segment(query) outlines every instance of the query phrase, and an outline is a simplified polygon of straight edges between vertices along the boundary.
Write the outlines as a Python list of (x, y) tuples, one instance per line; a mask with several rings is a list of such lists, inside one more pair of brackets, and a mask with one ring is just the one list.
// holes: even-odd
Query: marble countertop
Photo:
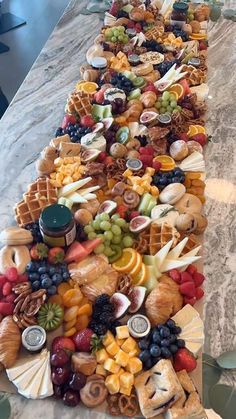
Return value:
[[(235, 26), (233, 22), (221, 20), (215, 24), (209, 23), (209, 40), (210, 44), (208, 64), (209, 68), (208, 133), (214, 137), (206, 149), (207, 184), (206, 191), (207, 202), (205, 206), (209, 224), (205, 236), (204, 272), (207, 278), (205, 289), (206, 293), (204, 313), (206, 338), (204, 351), (214, 356), (236, 347), (235, 303), (236, 299), (236, 221), (235, 213), (236, 199), (236, 156), (234, 149), (236, 130), (235, 115), (236, 87), (236, 51)], [(96, 15), (86, 16), (78, 14), (86, 1), (72, 0), (12, 102), (0, 123), (0, 147), (1, 151), (0, 182), (1, 205), (0, 210), (0, 229), (13, 223), (13, 206), (21, 197), (29, 182), (35, 178), (34, 163), (43, 147), (48, 144), (61, 120), (68, 92), (72, 90), (76, 81), (80, 78), (79, 67), (84, 62), (85, 52), (98, 32), (101, 23)], [(82, 417), (86, 419), (105, 416), (85, 409), (70, 409), (51, 399), (32, 401), (11, 394), (12, 419), (39, 419), (45, 416), (49, 419), (60, 417), (67, 419)]]

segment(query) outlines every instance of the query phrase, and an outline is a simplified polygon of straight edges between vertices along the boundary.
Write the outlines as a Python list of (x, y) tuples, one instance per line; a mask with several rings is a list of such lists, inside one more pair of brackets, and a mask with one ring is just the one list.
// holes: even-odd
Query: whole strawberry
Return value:
[(182, 348), (178, 350), (174, 356), (174, 368), (176, 372), (180, 371), (184, 369), (188, 372), (189, 372), (193, 371), (196, 367), (197, 366), (197, 362), (194, 356), (189, 350), (185, 348)]
[(81, 331), (77, 332), (73, 337), (73, 340), (75, 344), (76, 350), (80, 352), (88, 352), (99, 349), (100, 344), (100, 340), (94, 332), (90, 329), (86, 328)]
[(49, 263), (54, 264), (60, 263), (64, 260), (65, 254), (64, 249), (60, 247), (54, 247), (50, 249), (49, 248), (48, 255), (48, 259)]
[(31, 258), (35, 260), (41, 260), (47, 257), (48, 255), (48, 247), (43, 243), (38, 243), (32, 247), (30, 251)]

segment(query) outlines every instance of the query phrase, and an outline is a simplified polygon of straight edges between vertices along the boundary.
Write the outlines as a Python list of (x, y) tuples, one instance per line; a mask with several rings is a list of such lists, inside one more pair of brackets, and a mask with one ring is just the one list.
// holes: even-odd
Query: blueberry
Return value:
[(60, 273), (56, 273), (52, 276), (52, 280), (53, 284), (57, 286), (58, 285), (63, 281), (63, 279)]
[(50, 277), (46, 277), (48, 278), (44, 278), (41, 282), (41, 284), (42, 288), (46, 289), (50, 287), (51, 287), (52, 283), (52, 281)]
[(177, 339), (176, 343), (179, 349), (180, 348), (184, 348), (185, 346), (185, 341), (182, 339)]
[(168, 183), (168, 179), (166, 177), (162, 177), (159, 182), (159, 185), (162, 186), (166, 186)]
[(170, 345), (170, 341), (169, 338), (165, 338), (167, 339), (162, 339), (161, 342), (161, 346), (164, 347), (168, 347)]
[(170, 319), (168, 321), (167, 319), (166, 325), (169, 329), (173, 329), (176, 325), (174, 320)]
[(49, 275), (46, 273), (40, 275), (40, 280), (42, 281), (46, 279), (50, 279)]
[(155, 343), (159, 344), (161, 341), (160, 333), (158, 331), (154, 331), (152, 336), (152, 340), (154, 344)]
[(170, 344), (175, 343), (177, 339), (176, 335), (172, 334), (169, 338), (168, 336), (168, 339), (170, 343)]
[(32, 290), (35, 291), (39, 290), (41, 285), (40, 283), (41, 282), (37, 280), (33, 282), (32, 285)]
[(167, 327), (163, 326), (162, 327), (160, 330), (160, 336), (163, 338), (169, 337), (170, 335), (170, 331)]
[(149, 359), (146, 360), (144, 364), (145, 369), (149, 369), (152, 368), (153, 364), (153, 362), (150, 356)]
[(170, 352), (173, 354), (175, 354), (178, 350), (178, 346), (177, 345), (171, 344), (169, 348)]
[(50, 276), (54, 275), (56, 272), (56, 270), (54, 266), (50, 266), (49, 271), (48, 272)]
[(149, 348), (149, 341), (145, 339), (143, 339), (139, 341), (138, 345), (141, 350), (145, 350)]
[(55, 295), (57, 291), (57, 290), (56, 286), (53, 285), (51, 286), (47, 289), (47, 294), (50, 295)]
[(40, 275), (36, 272), (30, 272), (29, 275), (29, 279), (31, 282), (38, 281), (40, 279)]
[(70, 278), (70, 276), (69, 272), (63, 272), (62, 277), (64, 281), (65, 281)]
[(154, 344), (153, 343), (150, 347), (150, 354), (154, 357), (159, 357), (161, 354), (161, 350), (158, 345)]
[(174, 334), (178, 335), (179, 334), (181, 333), (182, 329), (180, 328), (181, 327), (175, 326), (172, 330)]
[(39, 266), (38, 273), (41, 274), (45, 274), (47, 271), (46, 266), (41, 266), (40, 268)]
[(172, 176), (171, 183), (179, 183), (179, 178), (175, 176), (173, 178)]
[(26, 271), (29, 272), (34, 272), (36, 270), (35, 263), (36, 262), (32, 262), (32, 261), (28, 263), (26, 267)]
[(179, 177), (179, 182), (182, 183), (185, 181), (185, 176), (183, 175)]
[(177, 168), (173, 170), (173, 174), (176, 175), (182, 175), (183, 173), (183, 171), (179, 168)]
[(145, 363), (147, 361), (150, 359), (150, 354), (149, 350), (144, 350), (140, 352), (139, 357), (140, 360)]
[(162, 347), (161, 349), (161, 353), (162, 357), (166, 359), (171, 357), (172, 354), (171, 353), (169, 349), (165, 347)]

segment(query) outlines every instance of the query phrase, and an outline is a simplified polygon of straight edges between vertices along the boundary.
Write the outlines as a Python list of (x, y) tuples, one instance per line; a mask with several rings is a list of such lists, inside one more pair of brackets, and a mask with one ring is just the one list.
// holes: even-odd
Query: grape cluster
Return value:
[(112, 113), (115, 115), (120, 114), (126, 111), (126, 106), (124, 101), (120, 98), (115, 98), (111, 103), (112, 109)]
[(160, 73), (162, 78), (165, 75), (176, 62), (176, 60), (172, 60), (174, 61), (163, 61), (163, 62), (159, 64), (154, 66), (154, 68), (158, 70)]
[(38, 221), (31, 223), (30, 223), (24, 226), (25, 229), (30, 231), (33, 237), (33, 241), (34, 243), (38, 243), (43, 242), (43, 239), (40, 230), (39, 226), (39, 222)]
[(167, 172), (159, 172), (153, 176), (153, 184), (159, 188), (159, 189), (163, 189), (168, 185), (172, 183), (184, 183), (185, 179), (185, 175), (183, 171), (179, 168), (176, 168), (172, 170)]
[(55, 265), (50, 264), (45, 261), (31, 261), (26, 268), (26, 272), (28, 273), (28, 277), (31, 283), (32, 289), (34, 291), (41, 289), (47, 289), (47, 295), (50, 296), (56, 294), (57, 290), (57, 287), (60, 283), (68, 281), (70, 277), (67, 265), (65, 264), (59, 263)]
[(160, 359), (166, 359), (170, 358), (177, 352), (179, 348), (185, 347), (185, 341), (181, 339), (178, 339), (178, 336), (181, 332), (181, 328), (177, 326), (173, 320), (169, 319), (165, 324), (159, 325), (151, 329), (150, 333), (143, 339), (140, 340), (138, 344), (141, 351), (139, 357), (143, 364), (145, 369), (149, 369), (153, 367)]
[(95, 219), (85, 226), (84, 230), (87, 235), (89, 240), (98, 237), (102, 240), (101, 244), (95, 248), (94, 253), (99, 254), (103, 253), (109, 258), (114, 256), (117, 251), (118, 246), (121, 250), (125, 247), (131, 247), (133, 243), (133, 238), (129, 234), (129, 226), (127, 222), (122, 218), (120, 218), (119, 214), (115, 214), (110, 217), (110, 215), (106, 213), (101, 213), (103, 214), (96, 215)]
[(126, 44), (129, 42), (129, 38), (127, 34), (125, 32), (125, 27), (123, 26), (118, 26), (111, 28), (107, 28), (105, 31), (105, 38), (106, 40), (114, 43), (119, 42)]
[(78, 124), (75, 124), (69, 123), (67, 127), (63, 129), (61, 127), (57, 129), (56, 133), (56, 137), (59, 136), (61, 136), (67, 134), (70, 136), (72, 142), (77, 143), (79, 143), (82, 137), (87, 134), (93, 131), (92, 130), (92, 129), (88, 127), (82, 127)]
[(128, 19), (129, 19), (129, 14), (123, 10), (121, 9), (120, 9), (117, 14), (117, 19), (120, 18), (124, 17)]
[(187, 33), (183, 30), (178, 27), (173, 27), (172, 33), (173, 32), (176, 38), (177, 37), (181, 37), (183, 42), (187, 42), (189, 39), (189, 37)]
[(164, 49), (163, 45), (159, 44), (157, 41), (153, 40), (148, 40), (146, 41), (141, 45), (147, 49), (147, 51), (153, 51), (157, 52), (162, 53), (165, 51), (165, 47)]
[(93, 330), (98, 336), (103, 336), (106, 334), (107, 330), (111, 330), (114, 335), (116, 334), (116, 327), (120, 326), (120, 322), (115, 319), (114, 314), (114, 305), (110, 301), (110, 296), (106, 294), (102, 294), (98, 297), (97, 297), (93, 306), (93, 310), (92, 319), (89, 324), (89, 328)]
[(116, 75), (115, 73), (111, 79), (111, 84), (116, 87), (120, 89), (125, 91), (126, 94), (128, 94), (135, 88), (131, 80), (130, 81), (127, 77), (120, 73), (117, 73)]
[(179, 111), (179, 113), (182, 109), (181, 106), (178, 105), (177, 102), (175, 94), (171, 93), (167, 91), (165, 91), (161, 94), (163, 95), (159, 97), (157, 102), (155, 104), (156, 109), (158, 110), (160, 114), (164, 114), (167, 112), (171, 114), (171, 113)]

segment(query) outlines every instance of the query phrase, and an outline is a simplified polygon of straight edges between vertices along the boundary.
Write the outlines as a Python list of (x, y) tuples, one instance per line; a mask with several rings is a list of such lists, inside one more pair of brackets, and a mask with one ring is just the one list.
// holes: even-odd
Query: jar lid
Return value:
[(192, 58), (188, 60), (188, 65), (191, 65), (196, 67), (200, 66), (201, 63), (199, 58), (195, 57), (192, 57)]
[(131, 170), (136, 171), (141, 169), (143, 165), (142, 161), (138, 159), (132, 158), (130, 159), (128, 159), (126, 163), (126, 167)]
[(133, 28), (130, 28), (126, 29), (126, 34), (131, 37), (135, 36), (137, 33), (137, 31)]
[(130, 318), (127, 323), (127, 325), (129, 329), (130, 334), (134, 337), (138, 338), (139, 337), (143, 337), (147, 335), (150, 331), (151, 327), (149, 319), (145, 316), (140, 314), (136, 314), (131, 317)]
[(22, 343), (24, 347), (28, 350), (33, 351), (37, 351), (42, 348), (46, 340), (46, 333), (44, 329), (40, 326), (36, 325), (34, 325), (26, 328), (22, 334)]
[(139, 55), (135, 54), (130, 54), (128, 57), (128, 61), (132, 64), (138, 64), (140, 61)]
[(166, 114), (159, 114), (157, 118), (160, 123), (165, 124), (169, 124), (171, 121), (171, 115), (168, 113), (164, 113)]
[(105, 57), (94, 57), (91, 61), (91, 65), (95, 68), (100, 69), (107, 67), (107, 61)]
[(173, 4), (173, 8), (175, 11), (182, 12), (187, 12), (188, 8), (189, 8), (188, 4), (187, 4), (183, 2), (177, 2)]
[(42, 211), (40, 218), (44, 226), (50, 230), (54, 231), (58, 231), (64, 228), (71, 222), (72, 218), (72, 214), (70, 210), (70, 209), (63, 205), (59, 204), (55, 204), (47, 207)]

